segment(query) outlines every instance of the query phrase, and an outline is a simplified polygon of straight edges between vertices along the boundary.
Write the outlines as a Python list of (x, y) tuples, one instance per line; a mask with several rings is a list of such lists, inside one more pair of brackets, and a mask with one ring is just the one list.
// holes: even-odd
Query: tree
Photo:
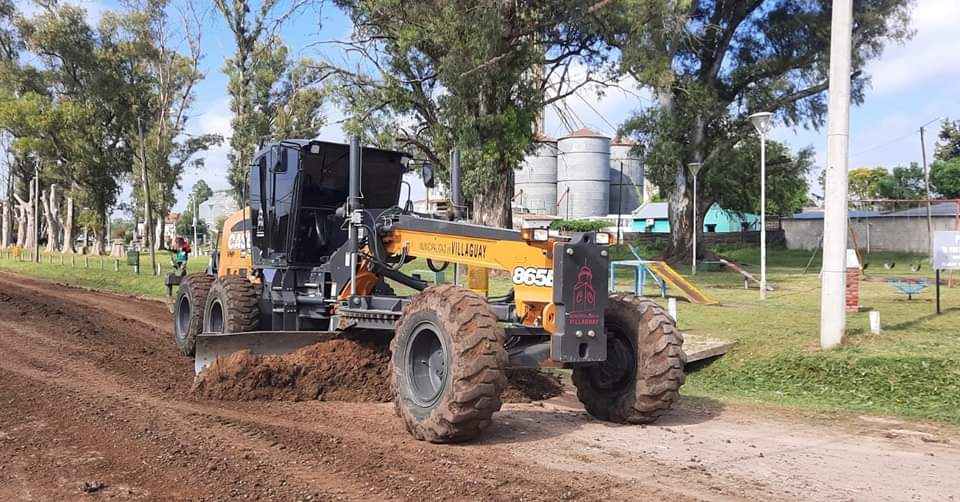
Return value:
[(960, 121), (951, 121), (945, 118), (938, 135), (938, 140), (935, 149), (935, 159), (945, 161), (960, 157)]
[(857, 200), (875, 199), (879, 197), (879, 189), (881, 181), (890, 175), (888, 171), (880, 166), (876, 168), (858, 168), (850, 170), (848, 174), (848, 179), (850, 199)]
[(204, 180), (200, 179), (194, 184), (188, 197), (188, 208), (193, 208), (206, 201), (213, 196), (213, 191)]
[[(760, 214), (760, 181), (757, 175), (759, 167), (759, 140), (753, 136), (727, 150), (717, 152), (714, 156), (714, 161), (723, 163), (724, 169), (709, 170), (707, 175), (702, 177), (698, 186), (698, 193), (701, 187), (709, 194), (718, 194), (702, 198), (703, 207), (698, 205), (698, 221), (703, 221), (707, 212), (714, 203), (731, 211)], [(813, 165), (814, 151), (807, 147), (794, 155), (785, 144), (773, 141), (767, 141), (767, 188), (766, 213), (772, 215), (788, 216), (800, 211), (808, 197), (808, 186), (807, 177)]]
[(251, 0), (215, 0), (216, 9), (223, 17), (234, 39), (235, 55), (224, 63), (224, 71), (229, 77), (228, 89), (231, 99), (232, 122), (231, 151), (228, 156), (231, 163), (227, 177), (238, 201), (242, 206), (250, 164), (259, 141), (272, 138), (315, 137), (325, 123), (321, 111), (325, 92), (318, 86), (326, 75), (309, 59), (294, 61), (289, 58), (288, 49), (274, 33), (287, 19), (308, 4), (310, 0), (295, 0), (281, 13), (273, 14), (280, 2), (276, 0), (262, 0), (256, 15), (251, 15)]
[[(43, 10), (32, 19), (17, 18), (17, 28), (23, 37), (25, 50), (36, 66), (16, 65), (6, 77), (15, 83), (13, 95), (0, 98), (0, 126), (15, 138), (15, 149), (43, 160), (43, 179), (60, 180), (76, 194), (81, 205), (89, 208), (94, 216), (91, 225), (96, 233), (94, 251), (102, 251), (106, 237), (104, 233), (107, 211), (114, 205), (119, 189), (119, 178), (133, 162), (131, 144), (128, 139), (136, 117), (134, 103), (144, 91), (131, 59), (130, 46), (115, 38), (115, 34), (106, 24), (97, 30), (88, 25), (84, 10), (70, 5), (49, 2), (40, 4)], [(67, 222), (66, 228), (72, 228), (72, 222)]]
[[(126, 12), (118, 14), (106, 14), (104, 23), (115, 33), (114, 37), (130, 46), (131, 57), (145, 91), (136, 105), (140, 122), (129, 141), (137, 146), (138, 170), (129, 177), (134, 187), (134, 197), (140, 207), (146, 209), (144, 185), (150, 185), (150, 209), (155, 221), (148, 222), (147, 229), (153, 228), (155, 235), (148, 231), (148, 242), (162, 248), (165, 218), (175, 203), (174, 193), (180, 188), (180, 178), (187, 167), (203, 167), (203, 161), (194, 156), (223, 141), (219, 135), (184, 136), (196, 83), (204, 77), (198, 66), (202, 57), (200, 24), (189, 2), (176, 4), (169, 0), (128, 0)], [(170, 21), (173, 10), (179, 15), (180, 23)]]
[(948, 160), (937, 160), (932, 164), (930, 172), (930, 179), (931, 189), (945, 198), (954, 199), (960, 199), (960, 157), (955, 157)]
[[(716, 161), (717, 156), (742, 139), (756, 134), (746, 117), (757, 111), (775, 112), (775, 121), (789, 127), (818, 127), (823, 124), (827, 105), (824, 92), (828, 87), (828, 59), (831, 13), (830, 2), (763, 0), (649, 2), (644, 0), (623, 0), (610, 9), (618, 15), (608, 19), (608, 40), (611, 46), (622, 53), (621, 70), (654, 92), (655, 105), (643, 110), (622, 126), (625, 132), (633, 135), (645, 146), (645, 166), (659, 182), (660, 189), (669, 191), (671, 239), (664, 254), (667, 259), (689, 260), (692, 250), (691, 241), (692, 179), (686, 165), (691, 162), (703, 162), (702, 177), (724, 176), (734, 166)], [(867, 62), (879, 56), (886, 43), (899, 41), (912, 35), (908, 28), (910, 0), (860, 0), (854, 13), (853, 43), (852, 102), (861, 104), (869, 77), (862, 72)], [(707, 200), (722, 196), (706, 186), (701, 195)]]
[(890, 173), (879, 180), (878, 185), (878, 194), (880, 198), (898, 200), (923, 199), (926, 195), (923, 168), (913, 161), (909, 166), (900, 166), (893, 168)]
[[(194, 222), (194, 216), (193, 207), (191, 206), (182, 212), (176, 224), (176, 234), (182, 236), (189, 236), (191, 240), (194, 232), (193, 226)], [(208, 229), (205, 221), (199, 218), (196, 221), (197, 227), (196, 231), (198, 236), (202, 236), (207, 234)]]
[[(462, 151), (465, 199), (477, 223), (505, 227), (512, 226), (513, 173), (535, 136), (534, 124), (544, 107), (598, 81), (596, 70), (609, 56), (599, 43), (597, 18), (610, 2), (587, 3), (581, 0), (551, 0), (536, 2), (506, 2), (490, 0), (467, 2), (440, 1), (398, 2), (391, 0), (336, 0), (353, 21), (354, 31), (346, 47), (361, 58), (360, 64), (337, 69), (350, 130), (383, 147), (402, 148), (430, 161), (442, 177), (448, 173), (447, 151), (456, 146)], [(587, 72), (582, 78), (570, 78), (579, 69)]]

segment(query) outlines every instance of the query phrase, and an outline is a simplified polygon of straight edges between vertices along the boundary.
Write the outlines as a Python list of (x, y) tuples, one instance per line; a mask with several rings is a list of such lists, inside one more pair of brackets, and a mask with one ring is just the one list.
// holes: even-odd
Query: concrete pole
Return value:
[(926, 210), (927, 221), (928, 241), (928, 256), (932, 261), (933, 251), (933, 240), (932, 219), (931, 202), (930, 179), (925, 150), (924, 131), (924, 126), (921, 126), (920, 130), (921, 148), (925, 188)]
[(766, 273), (767, 269), (766, 236), (766, 177), (765, 173), (766, 169), (765, 146), (766, 132), (765, 130), (760, 133), (761, 145), (761, 173), (760, 228), (761, 250), (761, 266), (760, 289), (760, 296), (761, 300), (767, 300), (767, 286)]
[(822, 349), (830, 349), (838, 346), (842, 341), (846, 326), (846, 307), (845, 303), (847, 227), (849, 111), (852, 44), (852, 0), (833, 0), (831, 35), (828, 124), (828, 138), (825, 197), (820, 337)]
[(698, 211), (697, 204), (698, 196), (697, 192), (698, 186), (697, 180), (699, 172), (703, 165), (701, 161), (689, 163), (687, 166), (693, 179), (693, 214), (692, 237), (692, 244), (693, 250), (692, 255), (692, 275), (696, 275), (697, 255), (697, 239), (700, 229), (698, 226)]

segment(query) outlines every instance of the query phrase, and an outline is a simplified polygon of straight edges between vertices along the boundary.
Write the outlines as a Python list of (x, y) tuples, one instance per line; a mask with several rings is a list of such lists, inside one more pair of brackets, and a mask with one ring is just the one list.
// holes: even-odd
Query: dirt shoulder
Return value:
[(272, 500), (340, 499), (515, 500), (787, 500), (947, 500), (960, 494), (960, 437), (946, 431), (930, 431), (897, 421), (863, 420), (863, 426), (836, 427), (757, 415), (702, 400), (685, 401), (656, 427), (614, 426), (589, 419), (569, 391), (545, 402), (509, 404), (495, 418), (495, 424), (479, 442), (460, 446), (431, 445), (410, 439), (388, 403), (319, 401), (215, 401), (192, 398), (192, 362), (176, 353), (168, 326), (170, 316), (162, 303), (76, 289), (0, 273), (0, 500), (53, 500), (113, 497), (147, 500), (253, 498)]

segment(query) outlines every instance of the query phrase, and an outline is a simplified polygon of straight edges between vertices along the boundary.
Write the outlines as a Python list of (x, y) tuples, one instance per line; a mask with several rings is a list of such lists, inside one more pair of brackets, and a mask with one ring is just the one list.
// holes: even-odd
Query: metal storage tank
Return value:
[[(637, 144), (627, 139), (617, 138), (610, 144), (610, 175), (609, 214), (628, 214), (645, 202), (644, 191), (644, 170), (641, 158), (636, 154), (631, 152)], [(623, 170), (621, 174), (621, 165)]]
[(515, 172), (514, 192), (515, 198), (514, 204), (522, 210), (532, 213), (553, 215), (557, 214), (557, 140), (547, 136), (537, 136), (534, 153), (525, 157), (521, 164), (520, 169)]
[(589, 129), (581, 129), (565, 137), (558, 140), (557, 189), (558, 215), (566, 219), (587, 218), (607, 215), (609, 206), (610, 160), (610, 138)]

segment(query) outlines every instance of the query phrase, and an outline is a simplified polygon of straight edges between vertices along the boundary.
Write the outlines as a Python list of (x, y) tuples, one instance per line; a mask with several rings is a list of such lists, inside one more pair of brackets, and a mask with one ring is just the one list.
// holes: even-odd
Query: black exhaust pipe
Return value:
[(350, 141), (349, 158), (349, 194), (346, 204), (346, 210), (345, 218), (349, 221), (348, 230), (348, 253), (350, 257), (350, 290), (351, 302), (356, 293), (356, 259), (359, 246), (357, 223), (352, 220), (355, 211), (361, 209), (361, 153), (359, 136), (352, 136)]
[(464, 206), (462, 202), (461, 179), (461, 174), (460, 151), (458, 148), (453, 148), (450, 153), (451, 186), (450, 184), (451, 196), (451, 200), (453, 207), (453, 220), (459, 220), (463, 219), (463, 211)]

